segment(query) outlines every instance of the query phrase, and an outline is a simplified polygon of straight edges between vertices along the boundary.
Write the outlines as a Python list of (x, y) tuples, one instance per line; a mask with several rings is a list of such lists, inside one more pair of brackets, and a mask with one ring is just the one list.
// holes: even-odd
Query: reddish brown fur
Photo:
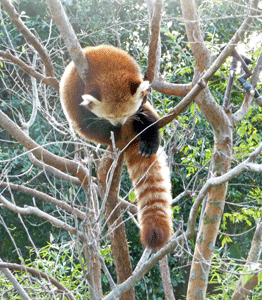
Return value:
[[(113, 105), (116, 111), (126, 113), (129, 103), (125, 103), (125, 94), (130, 92), (130, 82), (141, 84), (142, 81), (140, 72), (137, 64), (127, 53), (123, 51), (110, 46), (100, 46), (102, 47), (88, 48), (84, 50), (88, 60), (91, 74), (88, 86), (84, 86), (74, 67), (63, 77), (61, 88), (61, 99), (65, 113), (75, 129), (83, 138), (103, 144), (111, 144), (108, 134), (103, 134), (102, 128), (91, 131), (84, 127), (82, 120), (85, 116), (81, 110), (82, 94), (87, 94), (98, 87), (102, 94), (101, 97), (104, 105), (108, 106)], [(135, 139), (125, 150), (125, 157), (128, 169), (136, 192), (139, 212), (139, 221), (141, 225), (141, 233), (140, 238), (143, 245), (155, 250), (164, 246), (168, 241), (172, 233), (171, 191), (169, 171), (166, 165), (166, 159), (164, 155), (160, 150), (149, 158), (143, 158), (139, 153), (139, 139)], [(136, 135), (131, 122), (127, 121), (120, 131), (114, 131), (117, 147), (122, 150)], [(159, 119), (158, 115), (148, 102), (143, 105), (144, 112), (152, 119)], [(103, 96), (104, 92), (110, 95), (116, 94), (116, 97), (110, 99)], [(107, 68), (112, 68), (115, 72), (108, 73)], [(100, 60), (95, 61), (98, 55)], [(107, 83), (112, 81), (112, 85)]]
[[(103, 104), (109, 108), (117, 114), (123, 114), (128, 110), (129, 104), (125, 96), (130, 94), (130, 84), (141, 84), (142, 80), (141, 73), (138, 65), (132, 57), (124, 51), (109, 45), (103, 45), (96, 47), (88, 47), (83, 49), (89, 64), (90, 74), (88, 83), (85, 87), (72, 62), (66, 70), (61, 80), (60, 87), (61, 101), (65, 112), (73, 127), (83, 138), (99, 143), (107, 145), (111, 145), (110, 134), (110, 129), (108, 135), (99, 134), (95, 131), (86, 129), (81, 120), (84, 118), (83, 109), (80, 104), (83, 100), (81, 95), (88, 94), (99, 87), (103, 100)], [(119, 132), (115, 132), (115, 139), (119, 138)], [(115, 95), (111, 99), (110, 95)], [(111, 72), (112, 68), (115, 72)], [(108, 82), (112, 82), (111, 86)]]
[(163, 247), (168, 241), (172, 233), (172, 221), (171, 202), (170, 181), (167, 166), (165, 166), (165, 158), (163, 159), (163, 153), (158, 152), (148, 159), (141, 159), (138, 152), (139, 143), (134, 142), (127, 150), (125, 153), (125, 157), (129, 173), (132, 179), (137, 198), (139, 213), (139, 220), (141, 227), (140, 239), (142, 244), (154, 250), (157, 250)]

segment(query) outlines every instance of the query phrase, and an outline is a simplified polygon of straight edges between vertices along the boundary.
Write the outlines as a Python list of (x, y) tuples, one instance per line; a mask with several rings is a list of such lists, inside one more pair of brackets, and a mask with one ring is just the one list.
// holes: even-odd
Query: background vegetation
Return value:
[[(34, 215), (20, 215), (2, 206), (0, 210), (0, 251), (2, 260), (14, 263), (21, 263), (54, 277), (72, 291), (76, 299), (88, 299), (87, 281), (80, 261), (78, 244), (73, 242), (71, 234)], [(206, 299), (231, 299), (237, 281), (247, 257), (257, 221), (261, 219), (262, 179), (261, 173), (245, 172), (229, 182), (224, 213), (215, 249), (210, 276), (210, 283)], [(170, 169), (172, 173), (172, 190), (174, 198), (185, 192), (173, 205), (174, 229), (185, 230), (191, 206), (199, 190), (207, 179), (213, 148), (213, 131), (194, 101), (179, 117), (162, 130), (163, 137), (162, 144), (168, 156)], [(63, 5), (82, 46), (103, 44), (113, 44), (126, 50), (136, 58), (142, 69), (146, 68), (148, 49), (148, 10), (143, 0), (122, 1), (64, 0)], [(5, 131), (0, 130), (0, 181), (10, 181), (14, 184), (23, 184), (80, 208), (85, 206), (85, 195), (81, 187), (56, 178), (44, 170), (33, 167), (23, 147)], [(194, 60), (188, 43), (179, 0), (168, 0), (164, 2), (161, 30), (161, 57), (160, 70), (164, 81), (175, 83), (190, 83), (193, 78)], [(71, 137), (56, 91), (39, 81), (37, 87), (39, 104), (36, 118), (29, 130), (30, 137), (53, 153), (66, 158), (75, 158), (76, 143), (80, 147), (86, 147), (86, 143), (75, 137), (74, 143), (70, 142)], [(207, 47), (215, 54), (220, 53), (220, 48), (232, 37), (246, 16), (247, 1), (242, 0), (226, 1), (213, 0), (209, 1), (197, 1), (199, 15)], [(17, 66), (0, 58), (0, 109), (21, 127), (31, 118), (33, 108), (31, 100), (35, 97), (32, 78)], [(55, 76), (59, 78), (70, 59), (55, 25), (52, 21), (45, 1), (17, 0), (14, 4), (26, 26), (40, 39), (47, 49), (55, 67)], [(262, 109), (255, 102), (243, 121), (237, 124), (233, 134), (233, 147), (232, 168), (247, 157), (262, 141)], [(43, 67), (34, 51), (11, 21), (2, 7), (0, 13), (0, 50), (9, 51), (41, 72)], [(192, 238), (169, 255), (169, 266), (176, 299), (185, 299), (192, 255), (196, 241)], [(2, 187), (1, 195), (20, 206), (28, 205), (37, 207), (59, 219), (64, 219), (74, 227), (76, 221), (53, 205), (20, 191), (11, 191), (10, 187)], [(135, 285), (136, 299), (163, 299), (163, 285), (157, 264)], [(252, 24), (239, 49), (253, 61), (249, 66), (252, 71), (260, 54), (262, 22), (261, 15)], [(139, 229), (126, 211), (124, 215), (127, 236), (132, 264), (136, 266), (143, 252), (139, 237)], [(209, 82), (210, 90), (218, 103), (222, 105), (229, 73), (230, 59), (227, 59)], [(16, 276), (23, 284), (32, 299), (60, 299), (50, 286), (50, 296), (42, 291), (40, 282), (25, 273), (18, 272)], [(152, 89), (150, 100), (162, 116), (178, 103), (182, 98), (162, 94)], [(116, 280), (109, 238), (105, 230), (100, 251), (112, 276)], [(9, 280), (0, 273), (0, 294), (3, 299), (20, 299)], [(241, 105), (245, 95), (239, 83), (235, 79), (231, 99), (233, 110), (237, 110)], [(131, 187), (130, 180), (124, 167), (120, 195), (126, 198)], [(262, 287), (258, 285), (249, 299), (261, 299)], [(103, 273), (102, 278), (103, 292), (109, 292), (110, 288), (107, 276)], [(95, 153), (100, 157), (103, 152), (99, 150)], [(256, 88), (261, 92), (261, 84)], [(238, 77), (242, 71), (238, 68)], [(96, 169), (93, 164), (93, 176)], [(132, 201), (132, 192), (128, 197)]]

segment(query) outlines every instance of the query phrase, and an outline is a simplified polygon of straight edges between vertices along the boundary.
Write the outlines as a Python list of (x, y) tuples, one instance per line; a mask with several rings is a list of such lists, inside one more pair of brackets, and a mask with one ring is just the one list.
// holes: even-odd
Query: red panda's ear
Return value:
[(101, 97), (100, 90), (98, 86), (94, 86), (91, 90), (88, 95), (90, 95), (94, 97), (96, 99), (100, 101), (101, 101)]
[(130, 81), (129, 83), (130, 91), (132, 96), (136, 93), (138, 88), (140, 84), (141, 83), (133, 82)]
[(95, 105), (100, 105), (101, 103), (101, 102), (91, 95), (89, 94), (84, 94), (83, 96), (82, 94), (83, 101), (79, 104), (83, 106), (84, 106), (90, 110), (92, 110), (93, 109)]
[(150, 82), (148, 81), (143, 81), (138, 88), (138, 92), (142, 94), (144, 93), (148, 93), (150, 86)]
[(142, 98), (143, 98), (144, 94), (147, 94), (150, 87), (150, 85), (149, 81), (143, 81), (142, 83), (138, 83), (130, 82), (129, 83), (131, 94), (132, 95), (136, 94), (136, 92), (138, 96)]

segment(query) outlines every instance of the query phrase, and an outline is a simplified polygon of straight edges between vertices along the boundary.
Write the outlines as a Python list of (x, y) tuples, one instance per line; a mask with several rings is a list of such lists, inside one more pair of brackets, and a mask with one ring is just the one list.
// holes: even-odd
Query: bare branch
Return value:
[[(235, 112), (232, 116), (232, 120), (233, 124), (235, 124), (240, 121), (243, 120), (249, 111), (252, 104), (253, 97), (250, 93), (246, 93), (244, 100), (239, 110)], [(255, 89), (258, 82), (260, 73), (261, 73), (262, 69), (262, 51), (261, 51), (258, 59), (253, 73), (251, 79), (251, 84)], [(257, 99), (255, 99), (258, 105), (262, 106), (261, 96)]]
[(180, 84), (168, 83), (164, 81), (159, 78), (154, 78), (153, 83), (152, 81), (151, 87), (155, 90), (162, 93), (175, 96), (181, 97), (185, 97), (192, 89), (194, 85), (192, 83), (188, 84)]
[(202, 77), (199, 81), (191, 90), (175, 107), (170, 110), (168, 114), (163, 117), (159, 120), (159, 128), (163, 127), (169, 123), (174, 119), (190, 105), (195, 98), (199, 93), (202, 90), (207, 87), (206, 82), (205, 82)]
[(160, 32), (160, 28), (162, 13), (162, 0), (156, 0), (154, 3), (153, 14), (151, 24), (151, 31), (149, 47), (148, 59), (148, 63), (144, 78), (145, 80), (149, 80), (150, 84), (153, 81), (155, 74), (156, 67), (157, 63), (157, 53), (159, 48)]
[(196, 234), (194, 233), (186, 233), (188, 234), (183, 234), (179, 236), (178, 237), (174, 235), (171, 239), (171, 241), (159, 251), (155, 254), (151, 256), (151, 258), (144, 262), (144, 263), (141, 267), (141, 268), (136, 269), (133, 273), (126, 281), (119, 285), (103, 299), (106, 300), (113, 300), (118, 297), (122, 295), (123, 293), (127, 291), (139, 281), (157, 262), (167, 254), (171, 252), (174, 248), (181, 244), (186, 240), (194, 236)]
[[(262, 215), (257, 223), (256, 230), (257, 231), (255, 231), (251, 245), (245, 266), (245, 268), (250, 269), (252, 269), (253, 265), (255, 265), (258, 263), (262, 250)], [(261, 271), (260, 267), (261, 268), (260, 264), (258, 264), (260, 268), (256, 271), (255, 272), (254, 276), (249, 279), (243, 286), (243, 278), (240, 278), (237, 284), (236, 288), (232, 297), (232, 300), (242, 300), (246, 299), (246, 296), (250, 294), (253, 289), (257, 286), (258, 282), (258, 275)]]
[(56, 178), (64, 180), (71, 183), (72, 184), (78, 185), (80, 186), (82, 184), (80, 180), (76, 177), (69, 175), (63, 172), (56, 168), (44, 163), (37, 159), (36, 158), (30, 151), (27, 155), (31, 163), (36, 167), (37, 167), (45, 172), (47, 172), (49, 173)]
[(138, 209), (136, 205), (131, 203), (130, 202), (123, 199), (119, 198), (120, 205), (122, 209), (128, 210), (131, 214), (136, 215), (138, 213)]
[(192, 209), (191, 207), (190, 214), (188, 224), (188, 230), (194, 229), (195, 224), (199, 208), (205, 196), (208, 192), (211, 187), (214, 186), (220, 185), (226, 183), (237, 176), (246, 171), (256, 171), (258, 166), (260, 172), (262, 172), (262, 170), (261, 166), (256, 164), (252, 163), (262, 151), (262, 142), (250, 155), (247, 159), (226, 173), (222, 175), (217, 177), (213, 177), (207, 180), (205, 184), (201, 189), (193, 204)]
[[(206, 87), (208, 82), (220, 67), (224, 61), (231, 53), (234, 49), (236, 45), (244, 35), (255, 15), (258, 2), (258, 0), (254, 0), (250, 14), (246, 18), (240, 27), (231, 39), (230, 41), (218, 57), (201, 77), (197, 84), (177, 106), (170, 110), (169, 114), (168, 114), (162, 118), (159, 123), (159, 127), (163, 127), (170, 122), (182, 112), (194, 99), (199, 93), (202, 90)], [(213, 105), (205, 105), (207, 104), (201, 106), (201, 103), (198, 103), (202, 111), (207, 118), (210, 114), (213, 117), (208, 119), (213, 128), (216, 128), (219, 129), (225, 121), (222, 110), (214, 101)], [(195, 49), (196, 53), (199, 46), (203, 45), (200, 36)], [(194, 0), (188, 0), (184, 2), (189, 6), (189, 1), (194, 8), (196, 6), (192, 2)], [(192, 43), (195, 45), (194, 29), (191, 35), (193, 39)], [(208, 63), (210, 61), (205, 59), (201, 61)], [(186, 12), (185, 12), (189, 18), (191, 16)], [(217, 128), (216, 124), (221, 125)], [(203, 66), (200, 66), (200, 69), (203, 69)], [(197, 18), (192, 21), (196, 22)], [(212, 113), (209, 112), (212, 108)], [(207, 54), (204, 55), (206, 59)], [(182, 3), (185, 1), (181, 1)]]
[[(6, 277), (7, 277), (23, 300), (30, 300), (30, 298), (26, 292), (23, 288), (19, 283), (15, 277), (8, 268), (0, 268), (0, 271), (3, 272)], [(0, 258), (0, 263), (2, 263), (2, 261)]]
[[(132, 266), (127, 242), (126, 238), (125, 227), (124, 223), (122, 219), (121, 209), (118, 200), (119, 185), (121, 178), (124, 156), (122, 155), (118, 158), (117, 165), (113, 166), (114, 162), (110, 156), (104, 155), (99, 167), (98, 173), (99, 175), (98, 177), (105, 191), (108, 187), (106, 186), (109, 184), (110, 189), (109, 189), (106, 202), (106, 220), (108, 227), (112, 230), (110, 233), (111, 247), (114, 258), (114, 262), (116, 270), (117, 278), (117, 282), (121, 283), (131, 276), (132, 272)], [(135, 299), (135, 294), (134, 290), (131, 286), (128, 293), (123, 294), (121, 299), (126, 300)], [(111, 168), (112, 168), (113, 173), (110, 174), (111, 179), (108, 183), (108, 174)], [(106, 194), (104, 190), (103, 194)]]
[(255, 88), (256, 88), (259, 78), (260, 75), (262, 71), (262, 51), (261, 51), (258, 59), (256, 63), (256, 65), (252, 74), (251, 81), (252, 86)]
[(209, 51), (205, 45), (203, 38), (197, 11), (196, 4), (194, 0), (180, 0), (184, 20), (186, 29), (187, 35), (193, 55), (195, 59), (196, 66), (197, 66), (200, 73), (204, 72), (210, 64), (211, 57)]
[(10, 183), (0, 182), (0, 187), (5, 188), (9, 187), (14, 190), (23, 192), (29, 194), (33, 196), (41, 199), (45, 201), (53, 204), (71, 214), (74, 214), (82, 220), (86, 219), (85, 218), (85, 213), (84, 213), (79, 210), (75, 208), (74, 208), (63, 201), (61, 201), (42, 192), (35, 190), (37, 189), (32, 189), (27, 187), (23, 185), (19, 185)]
[(32, 214), (36, 215), (41, 218), (46, 220), (52, 224), (54, 226), (65, 230), (69, 232), (73, 235), (79, 235), (82, 241), (85, 240), (84, 234), (73, 227), (52, 216), (49, 214), (42, 211), (36, 207), (28, 206), (24, 208), (18, 206), (12, 203), (6, 199), (1, 195), (0, 196), (0, 202), (7, 208), (19, 214), (28, 215)]
[(160, 271), (161, 274), (163, 287), (164, 287), (165, 299), (171, 300), (175, 300), (175, 298), (172, 285), (170, 276), (170, 272), (168, 264), (168, 256), (166, 255), (159, 261)]
[(18, 264), (10, 263), (0, 262), (0, 268), (6, 268), (14, 270), (23, 271), (31, 274), (34, 276), (46, 279), (47, 281), (52, 283), (54, 286), (58, 288), (58, 290), (71, 300), (75, 300), (75, 298), (71, 292), (63, 285), (58, 281), (50, 276), (49, 276), (43, 272), (42, 272), (31, 267), (26, 267)]
[(256, 14), (257, 10), (256, 11), (258, 4), (258, 0), (253, 0), (251, 4), (249, 14), (245, 19), (238, 30), (236, 32), (227, 45), (223, 50), (216, 60), (214, 61), (212, 65), (205, 74), (204, 77), (207, 83), (210, 79), (219, 68), (226, 58), (231, 54), (235, 47), (238, 43), (241, 40), (248, 29)]
[(74, 161), (69, 160), (53, 154), (45, 149), (34, 141), (20, 129), (18, 125), (17, 125), (10, 119), (0, 110), (0, 125), (11, 135), (29, 151), (31, 151), (37, 158), (42, 160), (46, 163), (62, 171), (66, 171), (78, 177), (83, 184), (86, 185), (88, 184), (88, 175), (87, 171), (83, 166), (79, 164)]
[(53, 19), (64, 41), (66, 47), (74, 63), (78, 73), (80, 77), (86, 85), (87, 81), (88, 67), (88, 63), (80, 45), (73, 29), (64, 10), (60, 0), (46, 0)]
[(6, 62), (11, 62), (18, 66), (24, 71), (38, 80), (52, 87), (56, 90), (58, 91), (59, 89), (59, 83), (56, 78), (52, 77), (46, 77), (41, 74), (33, 69), (33, 68), (24, 63), (23, 61), (7, 52), (0, 50), (0, 57), (2, 57), (8, 61)]
[(19, 16), (13, 5), (10, 0), (0, 0), (1, 3), (9, 16), (11, 20), (17, 28), (23, 35), (28, 42), (35, 48), (42, 60), (45, 66), (45, 70), (46, 76), (51, 77), (55, 77), (54, 75), (52, 63), (50, 58), (46, 50), (43, 46), (27, 27), (25, 25)]

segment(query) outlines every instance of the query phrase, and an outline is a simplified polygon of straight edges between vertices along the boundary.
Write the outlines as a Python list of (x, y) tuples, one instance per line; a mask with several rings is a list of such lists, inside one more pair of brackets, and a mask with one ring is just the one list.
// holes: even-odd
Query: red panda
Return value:
[(111, 132), (113, 132), (117, 148), (122, 149), (132, 140), (125, 151), (125, 158), (128, 170), (132, 180), (137, 199), (139, 213), (138, 217), (141, 227), (140, 239), (143, 245), (155, 250), (159, 249), (167, 243), (172, 233), (171, 189), (169, 172), (164, 154), (159, 148), (160, 138), (157, 121), (159, 117), (155, 110), (146, 100), (150, 85), (148, 81), (143, 81), (140, 69), (135, 60), (126, 52), (115, 47), (107, 45), (83, 48), (89, 66), (88, 83), (86, 87), (79, 76), (72, 61), (66, 68), (60, 82), (60, 98), (63, 110), (69, 122), (80, 136), (87, 140), (106, 145), (111, 145)]

